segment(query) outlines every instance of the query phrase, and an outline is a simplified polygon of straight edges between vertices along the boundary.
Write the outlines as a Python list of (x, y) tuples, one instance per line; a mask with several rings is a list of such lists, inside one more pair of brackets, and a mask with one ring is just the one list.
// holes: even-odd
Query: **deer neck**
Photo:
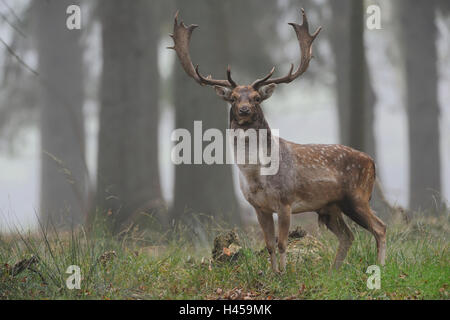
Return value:
[[(235, 130), (241, 129), (245, 131), (252, 129), (256, 131), (257, 140), (259, 145), (260, 141), (260, 130), (267, 130), (263, 133), (267, 135), (268, 151), (270, 154), (271, 146), (271, 130), (262, 112), (261, 108), (258, 108), (258, 111), (255, 116), (250, 123), (239, 124), (239, 122), (234, 116), (232, 111), (230, 109), (230, 129)], [(236, 162), (238, 167), (243, 174), (249, 178), (255, 178), (259, 177), (260, 165), (259, 160), (257, 164), (240, 164)], [(235, 161), (237, 161), (236, 155), (237, 153), (237, 141), (235, 138), (234, 143), (235, 157)], [(247, 140), (245, 143), (246, 149), (249, 145)], [(246, 150), (246, 159), (248, 156), (248, 148)]]

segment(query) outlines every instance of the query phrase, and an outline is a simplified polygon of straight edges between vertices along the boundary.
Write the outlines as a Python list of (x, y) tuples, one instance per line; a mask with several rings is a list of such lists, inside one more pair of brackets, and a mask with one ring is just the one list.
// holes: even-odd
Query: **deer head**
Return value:
[(301, 54), (300, 66), (293, 72), (294, 66), (292, 63), (289, 72), (284, 77), (272, 78), (275, 68), (274, 66), (265, 77), (255, 80), (251, 85), (239, 85), (232, 79), (230, 65), (227, 69), (227, 80), (217, 80), (212, 78), (211, 75), (205, 77), (200, 74), (198, 65), (194, 68), (193, 64), (190, 57), (189, 46), (191, 36), (194, 29), (198, 27), (197, 25), (186, 26), (182, 21), (178, 24), (178, 12), (176, 13), (174, 21), (174, 29), (173, 34), (169, 35), (174, 39), (174, 46), (167, 48), (175, 50), (183, 68), (188, 75), (201, 85), (213, 86), (218, 96), (231, 104), (231, 116), (241, 125), (249, 124), (253, 122), (255, 118), (260, 111), (260, 103), (271, 96), (277, 84), (286, 83), (290, 83), (304, 73), (307, 69), (312, 56), (312, 43), (321, 30), (321, 26), (315, 31), (313, 35), (309, 35), (309, 30), (307, 18), (303, 8), (302, 13), (303, 20), (302, 24), (290, 23), (296, 33), (300, 48)]

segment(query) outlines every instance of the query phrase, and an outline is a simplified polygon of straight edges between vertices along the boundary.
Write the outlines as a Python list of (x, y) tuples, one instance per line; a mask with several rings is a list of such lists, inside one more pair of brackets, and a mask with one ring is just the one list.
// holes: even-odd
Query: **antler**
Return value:
[(301, 53), (301, 61), (299, 66), (295, 73), (292, 73), (294, 65), (292, 63), (288, 73), (286, 76), (272, 79), (268, 80), (274, 72), (275, 68), (272, 68), (268, 75), (260, 79), (258, 79), (252, 84), (253, 88), (257, 89), (265, 85), (275, 83), (275, 84), (284, 83), (289, 83), (297, 78), (301, 75), (307, 70), (310, 61), (312, 57), (312, 43), (319, 33), (322, 27), (320, 27), (315, 31), (313, 35), (309, 35), (309, 29), (307, 17), (303, 8), (301, 9), (303, 21), (301, 25), (293, 23), (289, 23), (294, 29), (296, 33), (299, 42)]
[(233, 88), (238, 85), (232, 80), (230, 67), (228, 65), (227, 72), (227, 80), (220, 80), (212, 79), (211, 75), (205, 78), (200, 73), (198, 69), (198, 64), (194, 69), (191, 59), (189, 51), (189, 45), (191, 36), (194, 29), (198, 27), (198, 25), (194, 25), (186, 26), (182, 21), (178, 24), (178, 10), (175, 15), (174, 22), (174, 27), (173, 34), (170, 34), (174, 41), (174, 46), (167, 48), (175, 50), (183, 68), (188, 75), (201, 85), (206, 85), (215, 86), (215, 85)]

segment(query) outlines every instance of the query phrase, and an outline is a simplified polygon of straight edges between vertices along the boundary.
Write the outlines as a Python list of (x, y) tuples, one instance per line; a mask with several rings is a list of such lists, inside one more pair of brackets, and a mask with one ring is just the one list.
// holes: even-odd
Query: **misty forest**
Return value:
[[(449, 0), (287, 0), (265, 1), (174, 0), (164, 1), (142, 0), (0, 0), (0, 299), (448, 299), (450, 272), (449, 234), (450, 188), (450, 6)], [(386, 264), (381, 266), (382, 288), (368, 288), (366, 268), (377, 263), (377, 243), (372, 234), (346, 216), (342, 217), (355, 236), (341, 267), (330, 277), (329, 272), (343, 247), (339, 234), (323, 225), (315, 212), (292, 215), (287, 246), (286, 270), (272, 272), (270, 245), (252, 206), (245, 198), (239, 183), (239, 169), (236, 164), (173, 163), (174, 129), (187, 129), (191, 136), (189, 155), (206, 148), (212, 142), (195, 136), (195, 122), (201, 121), (201, 135), (210, 128), (224, 134), (231, 122), (230, 107), (210, 85), (199, 85), (195, 71), (190, 78), (172, 46), (176, 11), (185, 25), (198, 24), (190, 39), (190, 59), (206, 79), (227, 79), (227, 69), (230, 65), (233, 79), (240, 84), (249, 84), (267, 74), (275, 65), (274, 78), (286, 75), (292, 62), (296, 71), (302, 53), (290, 22), (301, 24), (303, 7), (308, 17), (310, 34), (322, 27), (314, 42), (309, 67), (296, 81), (278, 85), (271, 98), (260, 104), (267, 122), (284, 139), (300, 144), (341, 144), (366, 153), (374, 160), (377, 168), (369, 205), (386, 226)], [(82, 275), (81, 285), (74, 290), (65, 284), (69, 265), (79, 265)], [(276, 230), (283, 224), (274, 213)]]

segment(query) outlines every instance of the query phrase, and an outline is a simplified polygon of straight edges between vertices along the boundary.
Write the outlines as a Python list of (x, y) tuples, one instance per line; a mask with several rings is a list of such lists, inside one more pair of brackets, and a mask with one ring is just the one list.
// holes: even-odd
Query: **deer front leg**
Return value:
[(263, 231), (264, 239), (265, 239), (266, 247), (270, 256), (271, 265), (274, 272), (278, 273), (279, 271), (276, 259), (276, 243), (274, 223), (273, 216), (273, 212), (264, 212), (257, 208), (255, 208), (258, 220), (259, 223)]
[(278, 215), (278, 227), (279, 231), (278, 242), (278, 247), (280, 255), (280, 271), (283, 272), (285, 271), (286, 263), (286, 251), (288, 239), (288, 235), (290, 226), (291, 208), (289, 205), (285, 205), (279, 210)]

